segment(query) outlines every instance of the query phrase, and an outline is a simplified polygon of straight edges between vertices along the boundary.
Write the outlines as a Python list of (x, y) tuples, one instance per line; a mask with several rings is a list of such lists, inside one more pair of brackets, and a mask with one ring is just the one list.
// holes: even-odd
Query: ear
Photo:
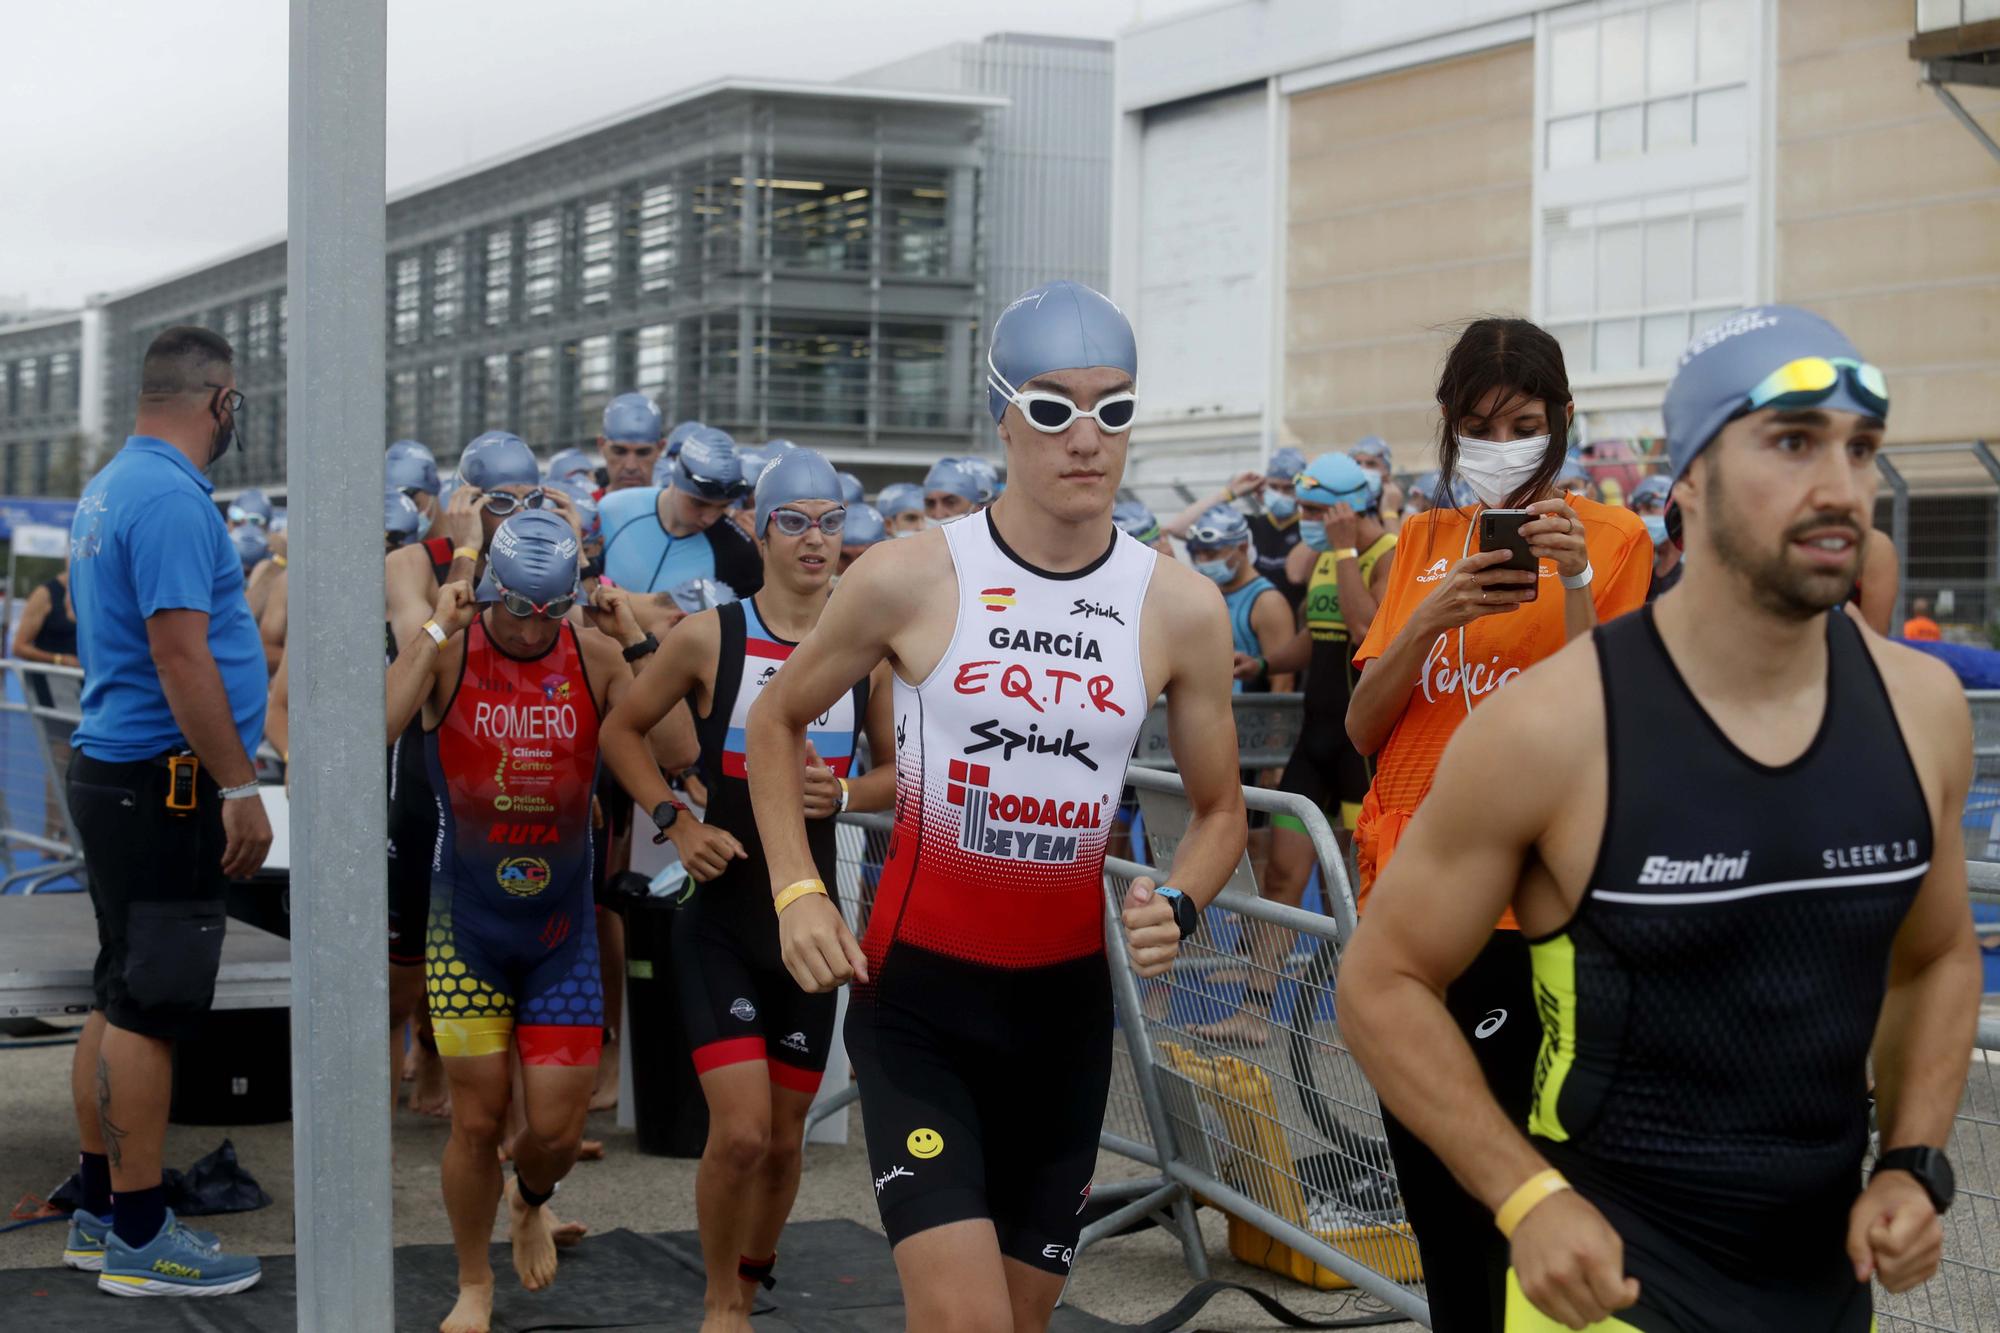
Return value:
[(1564, 411), (1565, 427), (1565, 436), (1567, 436), (1569, 429), (1573, 426), (1575, 414), (1575, 407), (1573, 399), (1566, 402)]

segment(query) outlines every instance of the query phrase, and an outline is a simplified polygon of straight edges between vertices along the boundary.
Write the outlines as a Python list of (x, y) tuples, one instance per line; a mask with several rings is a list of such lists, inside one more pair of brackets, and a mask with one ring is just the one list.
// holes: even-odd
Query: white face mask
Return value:
[(1534, 437), (1503, 442), (1479, 440), (1461, 435), (1456, 437), (1459, 452), (1456, 469), (1486, 507), (1499, 507), (1533, 475), (1547, 451), (1551, 436), (1545, 434)]

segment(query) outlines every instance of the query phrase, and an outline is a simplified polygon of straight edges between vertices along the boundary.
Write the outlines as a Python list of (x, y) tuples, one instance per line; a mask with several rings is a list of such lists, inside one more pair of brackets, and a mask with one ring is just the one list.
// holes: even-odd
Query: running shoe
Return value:
[[(102, 1271), (106, 1238), (112, 1226), (112, 1215), (97, 1216), (84, 1209), (77, 1209), (72, 1215), (63, 1256), (65, 1266), (79, 1271), (98, 1272)], [(219, 1238), (213, 1234), (189, 1228), (184, 1228), (197, 1244), (214, 1251), (220, 1251)]]
[(261, 1276), (261, 1263), (256, 1257), (222, 1254), (219, 1249), (204, 1244), (170, 1212), (160, 1232), (146, 1246), (134, 1248), (126, 1243), (112, 1230), (106, 1235), (98, 1289), (119, 1296), (207, 1297), (234, 1294), (255, 1285)]

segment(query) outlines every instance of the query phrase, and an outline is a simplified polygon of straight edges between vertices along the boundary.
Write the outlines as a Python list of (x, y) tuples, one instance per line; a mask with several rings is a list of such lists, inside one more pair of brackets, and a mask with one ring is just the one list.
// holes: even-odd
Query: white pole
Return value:
[(298, 1327), (304, 1333), (388, 1333), (393, 1315), (385, 907), (386, 798), (383, 677), (379, 664), (384, 575), (379, 532), (384, 389), (386, 0), (292, 0), (290, 34), (288, 467), (291, 613), (289, 636), (292, 747), (292, 1028)]

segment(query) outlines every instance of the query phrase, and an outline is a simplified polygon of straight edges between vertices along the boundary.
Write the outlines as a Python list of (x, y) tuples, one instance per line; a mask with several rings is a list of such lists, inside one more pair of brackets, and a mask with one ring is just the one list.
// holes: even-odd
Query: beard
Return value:
[[(1708, 539), (1721, 565), (1744, 577), (1759, 608), (1785, 619), (1804, 622), (1843, 604), (1856, 586), (1865, 549), (1865, 534), (1850, 513), (1825, 511), (1788, 526), (1775, 543), (1761, 546), (1755, 524), (1732, 510), (1719, 459), (1710, 458), (1704, 480), (1708, 494), (1706, 509)], [(1855, 540), (1849, 558), (1839, 569), (1802, 568), (1791, 559), (1792, 543), (1809, 534), (1837, 528), (1850, 532)]]

